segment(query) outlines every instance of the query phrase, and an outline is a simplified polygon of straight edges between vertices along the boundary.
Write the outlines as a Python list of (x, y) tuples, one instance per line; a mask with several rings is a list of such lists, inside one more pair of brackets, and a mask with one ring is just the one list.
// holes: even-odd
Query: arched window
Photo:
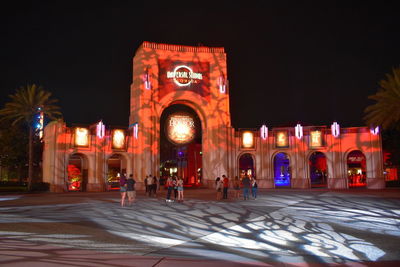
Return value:
[(354, 150), (349, 153), (347, 157), (347, 167), (348, 183), (350, 188), (362, 187), (366, 186), (366, 158), (364, 154), (360, 151), (358, 150)]
[(244, 177), (246, 174), (250, 177), (255, 177), (255, 166), (253, 158), (251, 154), (247, 153), (244, 154), (239, 157), (239, 174), (240, 178)]
[(327, 163), (326, 156), (321, 152), (315, 152), (310, 155), (309, 162), (309, 171), (310, 175), (311, 187), (326, 187), (327, 183)]
[(291, 173), (290, 166), (290, 160), (287, 154), (282, 152), (275, 155), (274, 160), (273, 167), (274, 165), (274, 174), (275, 186), (290, 186)]

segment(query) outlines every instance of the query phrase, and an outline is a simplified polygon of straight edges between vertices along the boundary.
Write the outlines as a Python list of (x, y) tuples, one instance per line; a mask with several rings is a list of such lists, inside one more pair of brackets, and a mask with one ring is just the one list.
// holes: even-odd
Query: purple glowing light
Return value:
[(374, 135), (378, 135), (380, 131), (379, 126), (378, 126), (374, 128), (372, 127), (370, 130), (370, 132)]

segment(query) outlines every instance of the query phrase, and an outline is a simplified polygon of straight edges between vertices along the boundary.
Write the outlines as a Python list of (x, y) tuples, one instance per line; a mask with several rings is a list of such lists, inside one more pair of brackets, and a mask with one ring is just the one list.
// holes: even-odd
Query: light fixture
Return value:
[(301, 139), (303, 136), (303, 127), (299, 124), (297, 124), (295, 128), (295, 136), (298, 138), (296, 139)]
[(226, 92), (226, 84), (224, 74), (223, 76), (222, 72), (218, 79), (218, 84), (220, 92), (221, 93), (225, 94)]
[(336, 138), (339, 137), (340, 133), (340, 127), (338, 123), (336, 122), (334, 122), (331, 126), (331, 131), (332, 135)]
[(149, 71), (147, 67), (144, 75), (144, 79), (143, 79), (144, 81), (145, 89), (149, 90), (150, 88), (151, 90), (151, 84), (149, 72)]
[(260, 135), (263, 140), (266, 140), (268, 137), (268, 127), (265, 126), (267, 125), (262, 125), (262, 127), (260, 129)]
[(380, 131), (379, 126), (378, 126), (374, 128), (372, 127), (370, 130), (370, 132), (374, 135), (378, 135), (379, 133), (379, 129)]
[(101, 120), (96, 126), (96, 133), (98, 138), (102, 139), (105, 135), (105, 126), (102, 122)]

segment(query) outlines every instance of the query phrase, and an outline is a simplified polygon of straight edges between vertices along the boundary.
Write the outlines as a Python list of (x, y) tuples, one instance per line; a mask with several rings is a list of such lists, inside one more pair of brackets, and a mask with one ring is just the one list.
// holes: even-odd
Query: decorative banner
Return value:
[(89, 145), (89, 131), (87, 128), (77, 127), (76, 129), (75, 127), (75, 132), (74, 145), (78, 147), (88, 147)]
[(310, 140), (309, 138), (310, 146), (311, 148), (315, 148), (322, 147), (323, 145), (323, 135), (321, 130), (313, 130), (315, 131), (310, 131)]
[(289, 146), (289, 140), (288, 131), (286, 130), (281, 130), (283, 131), (279, 131), (275, 132), (275, 144), (277, 148), (288, 148)]
[(254, 144), (255, 144), (254, 140), (254, 136), (253, 132), (249, 131), (243, 131), (241, 135), (242, 142), (241, 143), (242, 148), (250, 149), (254, 148)]
[(168, 116), (165, 127), (167, 137), (171, 142), (175, 144), (180, 145), (186, 144), (192, 142), (195, 137), (196, 133), (196, 128), (194, 118), (190, 115), (186, 113), (182, 112), (177, 112), (179, 113), (174, 113)]
[(116, 129), (112, 131), (112, 148), (115, 149), (119, 149), (124, 150), (125, 148), (125, 131), (121, 129)]
[(163, 98), (166, 95), (171, 92), (178, 91), (191, 91), (196, 93), (206, 98), (210, 98), (209, 63), (207, 62), (194, 62), (174, 61), (161, 59), (158, 61), (159, 67), (159, 99)]

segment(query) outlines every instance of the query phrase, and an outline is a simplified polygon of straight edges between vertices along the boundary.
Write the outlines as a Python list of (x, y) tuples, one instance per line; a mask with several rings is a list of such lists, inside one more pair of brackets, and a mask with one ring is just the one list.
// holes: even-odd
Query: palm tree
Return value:
[(46, 116), (51, 119), (56, 119), (61, 116), (60, 108), (54, 104), (59, 100), (55, 99), (51, 99), (51, 93), (45, 90), (40, 86), (34, 84), (20, 87), (14, 95), (9, 95), (11, 101), (5, 104), (4, 108), (0, 110), (0, 120), (7, 120), (11, 121), (13, 126), (19, 123), (26, 123), (29, 130), (29, 141), (28, 156), (29, 160), (28, 167), (28, 190), (31, 190), (33, 174), (33, 141), (35, 128), (34, 123), (37, 119), (37, 117), (42, 111), (44, 116)]
[(400, 130), (400, 68), (393, 68), (393, 74), (386, 74), (387, 79), (379, 82), (380, 87), (377, 93), (368, 97), (368, 98), (378, 102), (374, 104), (369, 106), (364, 110), (366, 114), (364, 118), (368, 125), (376, 126), (381, 125), (385, 130), (392, 127)]

